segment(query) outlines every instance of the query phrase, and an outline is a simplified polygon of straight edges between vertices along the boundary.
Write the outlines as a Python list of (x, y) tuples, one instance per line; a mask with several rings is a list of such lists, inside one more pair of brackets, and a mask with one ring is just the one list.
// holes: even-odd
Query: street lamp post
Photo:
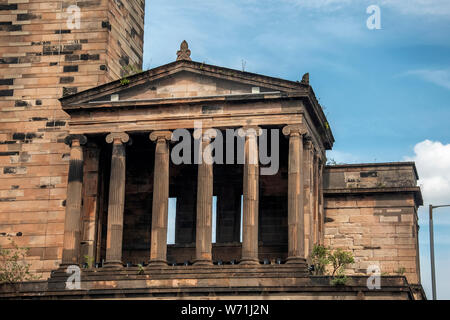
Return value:
[(436, 287), (435, 272), (435, 268), (434, 247), (434, 240), (433, 219), (433, 209), (443, 207), (450, 207), (450, 205), (442, 205), (434, 206), (430, 204), (429, 207), (429, 220), (430, 242), (430, 252), (431, 266), (432, 288), (432, 299), (436, 301)]

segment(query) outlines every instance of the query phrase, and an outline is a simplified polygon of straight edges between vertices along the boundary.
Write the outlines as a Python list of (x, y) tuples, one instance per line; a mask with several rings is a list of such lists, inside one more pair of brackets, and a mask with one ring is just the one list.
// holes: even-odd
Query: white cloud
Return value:
[[(419, 209), (419, 224), (421, 227), (419, 232), (420, 248), (421, 274), (421, 281), (429, 299), (431, 298), (430, 264), (429, 255), (428, 204), (450, 204), (450, 144), (444, 144), (438, 141), (425, 140), (416, 144), (414, 148), (414, 157), (405, 157), (404, 160), (409, 161), (415, 161), (419, 176), (419, 182), (423, 196), (425, 205)], [(450, 242), (450, 238), (448, 234), (450, 222), (448, 208), (443, 208), (434, 214), (434, 220), (435, 232), (434, 236), (435, 244), (436, 268), (436, 282), (438, 295), (438, 299), (450, 299), (449, 275), (447, 271), (450, 265), (448, 246)]]
[(405, 73), (405, 75), (410, 75), (417, 76), (423, 79), (424, 80), (445, 88), (450, 90), (450, 69), (433, 70), (431, 69), (421, 69), (419, 70), (412, 70)]
[(416, 156), (410, 157), (405, 157), (405, 160), (411, 161), (415, 161), (418, 170), (420, 181), (419, 179), (425, 203), (429, 204), (450, 203), (450, 144), (445, 145), (438, 141), (425, 140), (415, 145), (414, 150)]

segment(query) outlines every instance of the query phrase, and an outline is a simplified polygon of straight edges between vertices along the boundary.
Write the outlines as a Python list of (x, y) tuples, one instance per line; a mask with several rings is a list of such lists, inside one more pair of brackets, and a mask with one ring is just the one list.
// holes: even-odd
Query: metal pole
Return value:
[(430, 240), (430, 249), (431, 267), (432, 287), (432, 299), (436, 301), (436, 290), (435, 271), (435, 267), (434, 246), (434, 241), (433, 220), (433, 206), (429, 204), (429, 220)]
[(436, 290), (435, 269), (434, 245), (434, 241), (433, 220), (433, 209), (435, 208), (450, 207), (450, 205), (444, 205), (432, 206), (430, 203), (429, 208), (429, 218), (430, 240), (430, 253), (431, 265), (432, 287), (432, 296), (433, 300), (437, 300)]

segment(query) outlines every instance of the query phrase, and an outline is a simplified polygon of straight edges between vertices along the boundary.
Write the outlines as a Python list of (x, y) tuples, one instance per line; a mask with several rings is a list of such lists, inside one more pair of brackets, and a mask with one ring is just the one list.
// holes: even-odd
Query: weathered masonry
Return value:
[(403, 272), (411, 283), (416, 284), (420, 283), (420, 273), (417, 208), (423, 204), (420, 188), (417, 184), (418, 175), (414, 163), (402, 162), (400, 163), (383, 163), (327, 166), (324, 175), (325, 237), (325, 244), (334, 247), (341, 247), (353, 250), (356, 262), (348, 272), (364, 273), (370, 265), (378, 265), (381, 271), (389, 274)]
[[(70, 115), (68, 143), (71, 147), (62, 265), (81, 264), (85, 255), (95, 256), (97, 262), (104, 261), (105, 265), (120, 267), (126, 263), (137, 264), (142, 263), (157, 267), (178, 264), (211, 265), (219, 260), (259, 265), (263, 260), (304, 266), (314, 243), (324, 243), (324, 220), (322, 186), (325, 152), (333, 143), (333, 136), (305, 75), (303, 82), (292, 82), (193, 62), (187, 55), (174, 62), (128, 78), (129, 84), (117, 81), (60, 99), (64, 110)], [(196, 154), (195, 145), (201, 141), (200, 148), (204, 155), (218, 134), (226, 138), (223, 157), (227, 162), (211, 163), (205, 159), (198, 164), (190, 159)], [(186, 130), (189, 157), (184, 163), (174, 164), (170, 155), (174, 147), (172, 135), (177, 129)], [(259, 149), (263, 138), (267, 140), (267, 151), (280, 160), (272, 175), (261, 175), (265, 165), (260, 164)], [(175, 243), (167, 246), (168, 212), (169, 198), (176, 198)], [(213, 199), (216, 207), (216, 229), (212, 231)], [(187, 43), (183, 43), (180, 53), (187, 49)], [(216, 233), (216, 242), (212, 243), (212, 233)]]
[[(325, 152), (333, 147), (334, 138), (306, 74), (296, 82), (191, 61), (187, 43), (183, 42), (174, 62), (123, 79), (130, 66), (142, 67), (144, 0), (122, 1), (44, 1), (22, 0), (0, 2), (0, 245), (9, 246), (8, 235), (19, 245), (29, 247), (32, 271), (43, 275), (43, 280), (12, 286), (0, 286), (0, 297), (149, 297), (205, 296), (259, 298), (272, 297), (302, 299), (411, 299), (424, 297), (420, 282), (417, 211), (422, 202), (415, 163), (392, 163), (325, 166)], [(356, 261), (346, 272), (351, 275), (347, 286), (336, 288), (327, 277), (311, 276), (307, 269), (314, 243), (352, 251)], [(83, 265), (89, 259), (97, 268), (82, 269), (81, 290), (66, 290), (67, 266)], [(201, 152), (207, 157), (218, 156), (208, 152), (221, 138), (224, 143), (223, 162), (194, 162), (196, 155)], [(367, 286), (368, 268), (375, 265), (389, 275), (382, 278), (381, 289), (371, 291)], [(80, 29), (67, 28), (67, 8), (74, 4), (81, 8)], [(180, 143), (186, 144), (181, 157), (193, 160), (180, 163), (171, 156)], [(181, 128), (188, 133), (187, 138), (172, 139)], [(168, 234), (174, 239), (168, 244)]]
[[(262, 298), (266, 295), (292, 299), (415, 299), (423, 297), (419, 274), (417, 208), (422, 202), (420, 190), (416, 185), (418, 177), (413, 163), (368, 164), (325, 166), (325, 151), (332, 148), (334, 139), (327, 121), (305, 74), (301, 82), (293, 82), (191, 61), (187, 43), (183, 42), (175, 62), (128, 77), (126, 82), (118, 80), (60, 99), (62, 108), (70, 117), (65, 142), (70, 148), (61, 264), (48, 281), (24, 284), (18, 289), (22, 296), (35, 296), (39, 291), (44, 297), (175, 297), (179, 295)], [(311, 250), (316, 243), (352, 251), (356, 261), (346, 272), (352, 276), (345, 288), (333, 286), (328, 277), (312, 276), (308, 273)], [(102, 267), (83, 270), (81, 290), (66, 290), (66, 267), (84, 264), (86, 256)], [(371, 290), (366, 284), (372, 265), (391, 276), (382, 278), (382, 288)], [(169, 211), (174, 213), (174, 243), (168, 245)], [(275, 171), (269, 174), (264, 170), (273, 165), (260, 155), (269, 155), (277, 162)], [(181, 143), (184, 147), (180, 161), (172, 156)], [(18, 294), (3, 286), (3, 297)], [(217, 162), (218, 146), (224, 146), (222, 160)], [(197, 154), (203, 154), (202, 161), (195, 160)], [(182, 129), (187, 135), (176, 135)]]
[[(70, 117), (61, 109), (59, 98), (97, 86), (122, 77), (128, 66), (141, 68), (143, 46), (144, 0), (111, 1), (107, 0), (72, 1), (66, 0), (24, 0), (16, 1), (0, 0), (0, 233), (23, 233), (22, 237), (13, 238), (16, 243), (30, 248), (30, 261), (32, 270), (48, 278), (51, 270), (57, 268), (61, 260), (64, 229), (67, 180), (71, 149), (63, 142), (68, 133), (67, 123)], [(79, 26), (72, 17), (76, 17), (75, 12), (68, 10), (73, 4), (79, 7)], [(5, 246), (9, 243), (6, 237), (0, 237), (0, 244)]]

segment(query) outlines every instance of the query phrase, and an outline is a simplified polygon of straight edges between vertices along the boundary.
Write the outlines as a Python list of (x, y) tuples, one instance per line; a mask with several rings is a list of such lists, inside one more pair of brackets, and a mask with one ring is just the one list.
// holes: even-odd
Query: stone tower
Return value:
[(12, 236), (16, 244), (30, 248), (29, 255), (33, 271), (43, 274), (45, 279), (51, 270), (58, 266), (62, 253), (69, 154), (69, 148), (63, 143), (67, 133), (68, 115), (62, 110), (58, 99), (66, 95), (82, 91), (122, 77), (131, 67), (135, 70), (142, 68), (145, 0), (81, 0), (77, 1), (51, 0), (0, 0), (0, 204), (0, 246), (9, 244), (8, 235)]

